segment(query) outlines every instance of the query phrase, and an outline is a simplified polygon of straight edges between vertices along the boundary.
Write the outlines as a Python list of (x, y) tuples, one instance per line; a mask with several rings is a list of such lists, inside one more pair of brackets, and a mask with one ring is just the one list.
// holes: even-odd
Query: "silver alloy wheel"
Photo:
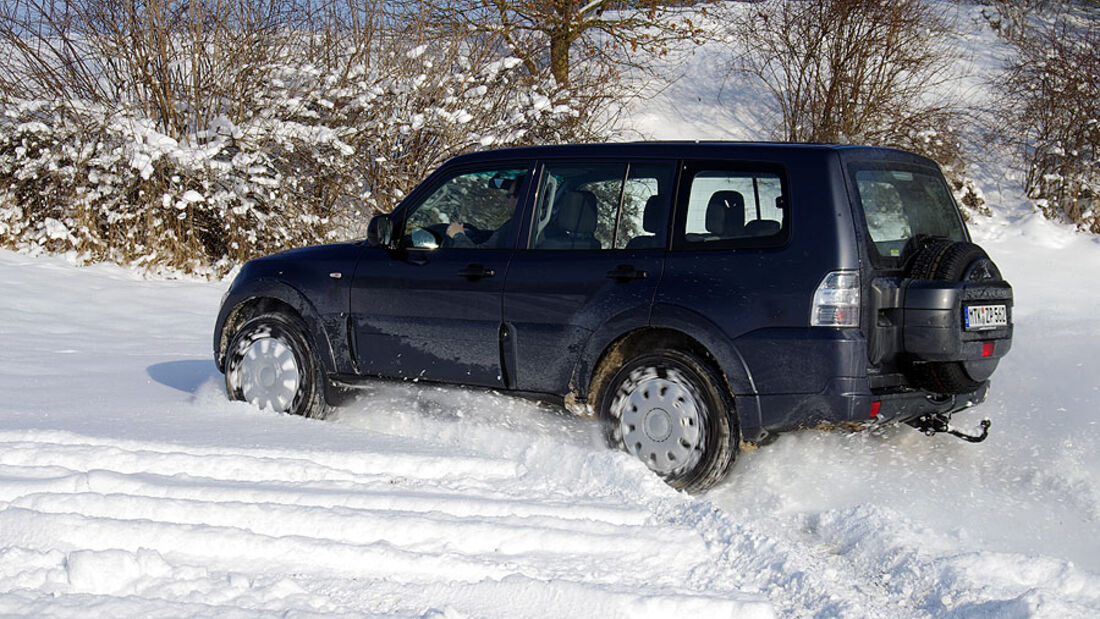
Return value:
[(629, 386), (614, 403), (612, 412), (619, 420), (623, 445), (655, 472), (666, 475), (690, 469), (701, 459), (704, 439), (704, 407), (691, 384), (675, 370), (669, 369), (662, 378), (655, 368), (636, 369), (630, 376)]
[(291, 347), (280, 338), (272, 336), (262, 336), (250, 342), (244, 351), (237, 367), (240, 389), (244, 400), (260, 408), (270, 408), (275, 411), (284, 412), (289, 411), (298, 391), (301, 380), (301, 373), (298, 362)]

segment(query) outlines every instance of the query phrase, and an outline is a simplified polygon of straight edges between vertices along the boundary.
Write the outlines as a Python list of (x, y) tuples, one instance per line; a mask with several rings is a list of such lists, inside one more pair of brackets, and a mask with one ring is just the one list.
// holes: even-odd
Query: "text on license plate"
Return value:
[(965, 306), (965, 328), (968, 330), (976, 330), (989, 329), (1007, 326), (1008, 322), (1006, 305), (982, 305), (978, 306)]

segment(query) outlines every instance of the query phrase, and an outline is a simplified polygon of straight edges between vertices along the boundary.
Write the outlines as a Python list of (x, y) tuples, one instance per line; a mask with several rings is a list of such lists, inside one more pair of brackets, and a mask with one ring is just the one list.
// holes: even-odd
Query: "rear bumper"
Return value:
[[(836, 378), (822, 392), (813, 394), (774, 394), (757, 396), (763, 422), (762, 435), (822, 425), (844, 425), (848, 424), (869, 425), (906, 422), (931, 413), (951, 413), (979, 404), (985, 400), (989, 384), (986, 380), (975, 392), (951, 396), (910, 389), (885, 391), (871, 390), (866, 379)], [(744, 437), (750, 441), (754, 437)]]
[[(989, 382), (999, 360), (1012, 349), (1011, 288), (1006, 284), (983, 286), (937, 282), (916, 282), (910, 291), (917, 309), (907, 308), (904, 320), (896, 314), (891, 337), (884, 337), (878, 328), (869, 342), (861, 329), (818, 329), (812, 328), (760, 330), (735, 341), (751, 382), (744, 391), (735, 393), (741, 414), (743, 438), (749, 442), (773, 433), (826, 424), (873, 424), (910, 421), (925, 415), (950, 413), (984, 402)], [(942, 361), (960, 362), (977, 388), (968, 393), (949, 395), (926, 390), (905, 373), (908, 363)], [(1004, 304), (1009, 313), (1008, 326), (982, 331), (966, 331), (961, 324), (966, 304)], [(882, 324), (891, 317), (876, 316)]]
[[(754, 396), (759, 405), (761, 422), (760, 437), (772, 433), (815, 427), (819, 424), (877, 424), (909, 421), (931, 413), (950, 413), (981, 404), (989, 390), (988, 380), (971, 393), (949, 396), (911, 388), (871, 389), (866, 378), (835, 378), (818, 394), (775, 394)], [(760, 440), (751, 436), (744, 436), (747, 441)]]
[(951, 413), (971, 407), (985, 401), (990, 382), (985, 380), (975, 391), (966, 394), (950, 395), (931, 394), (923, 391), (874, 395), (873, 398), (881, 402), (876, 421), (883, 422), (906, 422), (930, 413)]

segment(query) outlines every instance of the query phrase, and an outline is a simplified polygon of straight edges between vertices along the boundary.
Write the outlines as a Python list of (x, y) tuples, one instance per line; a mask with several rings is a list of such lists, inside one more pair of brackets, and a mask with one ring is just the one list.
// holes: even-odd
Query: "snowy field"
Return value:
[[(898, 426), (860, 434), (800, 431), (743, 456), (729, 479), (704, 497), (688, 497), (665, 486), (630, 456), (605, 450), (594, 425), (547, 406), (489, 393), (416, 385), (378, 384), (326, 422), (262, 412), (228, 400), (210, 354), (211, 329), (225, 282), (164, 281), (115, 266), (72, 267), (65, 258), (0, 253), (0, 616), (93, 616), (644, 617), (1100, 617), (1100, 376), (1095, 358), (1100, 345), (1100, 241), (1037, 218), (1019, 195), (1013, 172), (992, 154), (976, 162), (975, 173), (996, 214), (970, 227), (1016, 289), (1014, 348), (995, 375), (987, 403), (955, 419), (965, 427), (992, 418), (991, 437), (979, 446)], [(634, 115), (634, 127), (653, 138), (747, 138), (764, 122), (745, 94), (717, 96), (719, 63), (705, 50), (685, 65), (687, 75)], [(989, 34), (965, 42), (977, 67), (991, 64)]]
[(744, 456), (729, 481), (696, 499), (670, 490), (627, 455), (604, 450), (591, 424), (546, 407), (498, 395), (424, 386), (378, 385), (326, 423), (263, 412), (226, 400), (207, 342), (224, 283), (151, 281), (114, 266), (72, 267), (62, 258), (0, 253), (0, 500), (0, 614), (42, 616), (342, 614), (409, 617), (624, 616), (1050, 616), (1093, 617), (1100, 612), (1100, 427), (1100, 384), (1093, 359), (1100, 337), (1094, 314), (1100, 303), (1100, 243), (1031, 217), (1012, 226), (989, 223), (975, 231), (1015, 286), (1017, 333), (1014, 349), (998, 371), (988, 403), (961, 419), (976, 423), (984, 414), (995, 422), (990, 440), (975, 446), (944, 435), (928, 438), (904, 426), (865, 434), (801, 432)]

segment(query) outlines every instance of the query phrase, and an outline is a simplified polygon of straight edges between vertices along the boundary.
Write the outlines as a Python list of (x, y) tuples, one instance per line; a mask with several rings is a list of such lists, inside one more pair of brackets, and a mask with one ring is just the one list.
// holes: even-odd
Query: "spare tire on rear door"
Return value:
[[(1011, 306), (1011, 287), (1003, 281), (1000, 271), (981, 247), (972, 243), (939, 238), (919, 237), (912, 240), (906, 250), (907, 277), (911, 280), (926, 280), (924, 285), (912, 281), (906, 297), (906, 346), (910, 359), (908, 375), (914, 386), (937, 393), (958, 394), (974, 392), (987, 380), (1010, 343), (1011, 327), (987, 332), (992, 339), (1004, 338), (1009, 340), (995, 356), (982, 349), (979, 334), (964, 336), (962, 318), (967, 300), (976, 299), (976, 305), (1000, 301), (1006, 309)], [(951, 283), (943, 286), (929, 285), (927, 280)]]
[(931, 239), (918, 240), (916, 244), (918, 248), (909, 260), (908, 277), (916, 279), (979, 282), (1002, 280), (1000, 271), (980, 246), (969, 242), (958, 242), (935, 238)]

